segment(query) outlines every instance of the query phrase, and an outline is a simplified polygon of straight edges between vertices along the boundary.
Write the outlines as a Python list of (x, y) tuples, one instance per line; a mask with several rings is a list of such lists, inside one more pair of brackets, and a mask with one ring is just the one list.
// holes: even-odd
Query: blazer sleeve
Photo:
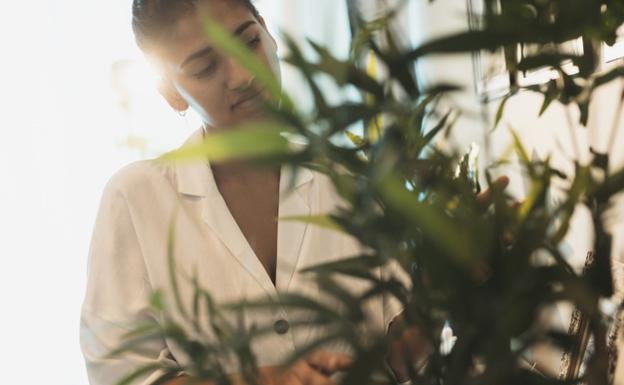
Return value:
[[(80, 333), (81, 348), (85, 359), (90, 385), (113, 385), (127, 375), (149, 364), (177, 365), (168, 350), (164, 339), (142, 343), (119, 356), (109, 357), (110, 352), (120, 347), (123, 341), (123, 335), (139, 324), (158, 323), (157, 316), (150, 310), (149, 299), (151, 289), (140, 244), (138, 240), (127, 198), (120, 186), (119, 179), (114, 177), (106, 187), (97, 217), (89, 251), (87, 288), (81, 312)], [(161, 376), (162, 372), (156, 369), (138, 378), (131, 385), (148, 385)]]

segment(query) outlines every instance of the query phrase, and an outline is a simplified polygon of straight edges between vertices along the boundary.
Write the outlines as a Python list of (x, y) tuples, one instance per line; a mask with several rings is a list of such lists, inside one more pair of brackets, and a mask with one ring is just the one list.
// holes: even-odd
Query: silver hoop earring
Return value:
[(180, 117), (185, 117), (187, 113), (187, 110), (178, 110), (177, 112)]

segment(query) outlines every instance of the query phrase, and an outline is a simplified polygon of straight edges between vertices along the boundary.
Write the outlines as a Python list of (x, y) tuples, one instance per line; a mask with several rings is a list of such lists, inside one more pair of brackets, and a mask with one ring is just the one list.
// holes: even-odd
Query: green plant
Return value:
[[(614, 42), (616, 29), (624, 22), (624, 2), (613, 0), (500, 0), (486, 0), (481, 30), (465, 32), (433, 41), (411, 50), (400, 50), (386, 26), (391, 16), (369, 23), (360, 22), (351, 60), (341, 61), (313, 42), (309, 42), (319, 58), (310, 62), (292, 40), (286, 38), (290, 53), (287, 61), (302, 73), (314, 97), (315, 111), (310, 115), (302, 115), (275, 85), (275, 80), (248, 57), (242, 46), (210, 19), (205, 31), (227, 52), (243, 61), (282, 102), (267, 106), (276, 124), (212, 136), (209, 143), (166, 155), (170, 158), (200, 156), (215, 159), (244, 155), (262, 164), (282, 164), (313, 169), (328, 175), (348, 206), (326, 217), (294, 218), (352, 234), (368, 249), (369, 253), (309, 269), (321, 281), (328, 294), (344, 305), (342, 313), (300, 296), (283, 295), (282, 305), (317, 312), (316, 322), (332, 331), (329, 337), (310, 346), (310, 350), (331, 338), (345, 341), (355, 350), (354, 363), (342, 383), (358, 385), (380, 381), (392, 384), (393, 378), (384, 368), (384, 356), (391, 337), (383, 335), (362, 337), (353, 326), (367, 321), (360, 308), (369, 297), (388, 293), (404, 304), (406, 326), (417, 325), (434, 347), (440, 347), (442, 326), (450, 323), (457, 340), (450, 352), (434, 349), (424, 370), (410, 365), (412, 379), (419, 384), (556, 384), (582, 381), (594, 385), (609, 384), (607, 336), (610, 318), (600, 311), (599, 302), (613, 294), (610, 260), (611, 238), (601, 221), (612, 197), (624, 189), (624, 170), (609, 174), (607, 154), (597, 154), (589, 165), (577, 164), (574, 174), (568, 176), (551, 167), (548, 160), (531, 160), (517, 139), (516, 150), (531, 180), (530, 194), (517, 210), (509, 205), (511, 198), (487, 178), (492, 190), (489, 210), (475, 195), (475, 182), (468, 180), (465, 166), (457, 177), (455, 172), (462, 154), (441, 152), (435, 145), (436, 138), (453, 128), (454, 111), (438, 111), (437, 100), (457, 88), (446, 84), (423, 90), (413, 70), (414, 60), (436, 53), (506, 49), (510, 73), (547, 66), (559, 72), (559, 78), (527, 90), (544, 94), (544, 111), (553, 100), (578, 106), (584, 124), (594, 89), (624, 75), (622, 66), (603, 74), (597, 71), (596, 44)], [(215, 329), (218, 338), (213, 345), (200, 342), (168, 317), (162, 329), (137, 329), (128, 341), (167, 334), (193, 357), (193, 366), (187, 369), (197, 377), (228, 383), (220, 358), (233, 353), (248, 381), (253, 384), (254, 359), (249, 348), (251, 341), (266, 330), (243, 330), (219, 317), (220, 311), (208, 294), (198, 286), (193, 310), (161, 302), (156, 294), (153, 307), (166, 315), (176, 311), (193, 321), (203, 308), (213, 320), (209, 326), (194, 323), (197, 333), (207, 326)], [(548, 378), (522, 365), (524, 355), (539, 343), (572, 350), (580, 337), (548, 329), (537, 320), (541, 309), (559, 301), (569, 301), (583, 313), (595, 345), (582, 378)], [(577, 274), (557, 250), (568, 230), (570, 219), (579, 204), (590, 208), (595, 228), (594, 262), (584, 274)], [(352, 86), (370, 97), (365, 101), (329, 105), (318, 83), (318, 74), (328, 76), (339, 86)], [(534, 56), (520, 60), (512, 53), (517, 43), (551, 47), (574, 38), (584, 39), (584, 55), (575, 56), (546, 49)], [(378, 280), (369, 270), (395, 260), (411, 275), (412, 286), (406, 287), (396, 280)], [(386, 84), (377, 81), (358, 66), (362, 53), (373, 51), (390, 71)], [(355, 298), (331, 278), (340, 273), (372, 281), (372, 290)], [(386, 123), (378, 140), (351, 132), (357, 122), (367, 127), (381, 115)], [(565, 199), (550, 209), (546, 197), (553, 180), (568, 181)], [(281, 135), (286, 132), (306, 142), (301, 148), (291, 151)], [(562, 70), (562, 63), (572, 61), (580, 71), (573, 77)], [(267, 303), (230, 304), (229, 309), (271, 306)], [(389, 42), (385, 48), (375, 43), (377, 35), (384, 34)], [(539, 252), (547, 263), (537, 263), (534, 257)], [(512, 84), (510, 95), (523, 88)], [(177, 368), (169, 368), (166, 376), (174, 375)], [(505, 98), (497, 115), (499, 120), (505, 105)], [(345, 145), (342, 137), (350, 138), (352, 144)]]

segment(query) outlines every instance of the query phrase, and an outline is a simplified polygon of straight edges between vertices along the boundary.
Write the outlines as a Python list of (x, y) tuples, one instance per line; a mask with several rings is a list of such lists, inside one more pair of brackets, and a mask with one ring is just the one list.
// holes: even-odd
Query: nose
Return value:
[(229, 90), (234, 91), (243, 91), (247, 89), (251, 86), (253, 82), (255, 77), (246, 69), (234, 58), (228, 58), (227, 63), (228, 68), (228, 72), (227, 85)]

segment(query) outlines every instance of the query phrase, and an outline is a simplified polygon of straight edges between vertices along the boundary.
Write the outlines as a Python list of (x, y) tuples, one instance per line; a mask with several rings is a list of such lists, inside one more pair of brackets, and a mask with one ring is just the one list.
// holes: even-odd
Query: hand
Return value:
[[(476, 199), (479, 206), (484, 210), (488, 209), (494, 201), (494, 191), (504, 191), (508, 186), (510, 181), (507, 176), (501, 176), (494, 181), (489, 188), (477, 195)], [(476, 281), (486, 281), (491, 275), (491, 270), (489, 266), (484, 263), (477, 266), (473, 271), (473, 276)], [(511, 233), (505, 232), (503, 235), (503, 241), (506, 246), (510, 246), (513, 242), (513, 237)], [(515, 210), (521, 205), (517, 202), (513, 202), (510, 207)]]
[[(479, 205), (484, 209), (486, 209), (493, 203), (494, 199), (492, 191), (494, 190), (498, 191), (502, 191), (506, 189), (509, 184), (509, 178), (506, 176), (501, 176), (495, 180), (492, 184), (492, 186), (483, 192), (477, 195), (476, 199)], [(509, 246), (513, 243), (513, 237), (511, 233), (504, 233), (503, 236), (503, 240), (506, 245)], [(512, 210), (517, 211), (522, 204), (522, 202), (514, 201), (509, 204), (509, 206)]]
[(337, 372), (346, 370), (353, 364), (352, 358), (346, 354), (334, 353), (323, 350), (316, 350), (308, 355), (305, 359), (310, 366), (321, 372), (331, 375)]
[[(388, 333), (392, 338), (389, 351), (385, 360), (393, 371), (398, 382), (403, 382), (409, 379), (410, 370), (409, 366), (417, 370), (419, 366), (423, 365), (433, 349), (431, 342), (424, 334), (419, 327), (414, 325), (407, 327), (404, 326), (403, 314), (400, 314), (392, 320), (388, 329)], [(509, 184), (509, 177), (503, 176), (496, 179), (488, 189), (478, 194), (476, 198), (477, 202), (484, 211), (494, 202), (494, 191), (503, 191)], [(475, 274), (476, 278), (483, 279), (489, 275), (489, 270), (486, 265), (476, 269)]]
[[(352, 364), (352, 360), (349, 356), (342, 354), (334, 353), (322, 350), (317, 350), (288, 367), (280, 367), (278, 366), (258, 368), (258, 377), (255, 381), (260, 385), (337, 385), (330, 377), (334, 373), (345, 370)], [(168, 382), (164, 385), (217, 385), (212, 382), (199, 382), (195, 379), (185, 376), (181, 376)], [(247, 385), (247, 383), (239, 373), (230, 377), (231, 383), (235, 385)]]
[(413, 368), (420, 366), (427, 358), (432, 351), (432, 345), (428, 338), (424, 335), (419, 327), (415, 325), (405, 327), (403, 314), (401, 313), (392, 320), (388, 329), (388, 334), (392, 339), (390, 344), (390, 348), (386, 357), (386, 361), (392, 370), (398, 382), (406, 382), (410, 377), (410, 366)]
[(495, 180), (489, 188), (482, 192), (478, 194), (476, 198), (478, 203), (483, 209), (487, 209), (494, 201), (493, 191), (501, 191), (506, 189), (509, 184), (509, 178), (506, 176), (501, 176)]
[(258, 383), (261, 385), (335, 385), (335, 382), (329, 377), (337, 372), (346, 370), (352, 363), (352, 358), (344, 354), (334, 353), (322, 350), (317, 350), (288, 367), (263, 367), (258, 369), (260, 377)]

